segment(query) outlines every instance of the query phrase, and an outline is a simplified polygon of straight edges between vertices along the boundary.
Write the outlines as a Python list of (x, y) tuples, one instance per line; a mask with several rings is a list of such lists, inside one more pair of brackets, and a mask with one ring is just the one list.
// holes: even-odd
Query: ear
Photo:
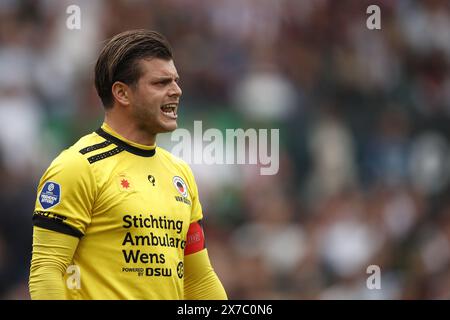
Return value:
[(118, 102), (123, 105), (129, 105), (130, 103), (130, 97), (129, 97), (131, 90), (129, 86), (122, 82), (118, 81), (117, 81), (113, 83), (112, 88), (112, 93), (115, 99)]

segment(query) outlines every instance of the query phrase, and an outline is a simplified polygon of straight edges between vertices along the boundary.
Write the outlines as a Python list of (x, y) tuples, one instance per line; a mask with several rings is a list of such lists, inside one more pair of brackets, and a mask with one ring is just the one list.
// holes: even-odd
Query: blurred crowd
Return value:
[[(450, 2), (446, 0), (411, 1), (305, 0), (114, 0), (108, 1), (0, 0), (0, 172), (3, 180), (0, 195), (0, 299), (28, 299), (28, 272), (31, 254), (32, 216), (39, 178), (55, 156), (83, 135), (95, 130), (102, 122), (103, 111), (93, 85), (93, 69), (99, 49), (107, 38), (126, 29), (145, 28), (161, 31), (172, 44), (183, 91), (179, 127), (191, 128), (194, 120), (203, 120), (203, 128), (280, 128), (280, 169), (277, 175), (262, 176), (256, 165), (192, 165), (197, 180), (204, 211), (207, 245), (212, 262), (230, 297), (234, 299), (450, 299)], [(73, 3), (81, 8), (81, 30), (71, 30), (66, 27), (66, 8)], [(368, 30), (366, 7), (376, 3), (381, 9), (381, 30)], [(368, 267), (373, 265), (380, 267), (381, 289), (367, 288)], [(171, 135), (164, 135), (158, 143), (164, 146)]]

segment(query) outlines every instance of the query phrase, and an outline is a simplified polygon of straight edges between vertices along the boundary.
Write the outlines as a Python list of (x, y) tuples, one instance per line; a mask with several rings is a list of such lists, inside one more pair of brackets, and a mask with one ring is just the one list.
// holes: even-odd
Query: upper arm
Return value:
[(65, 151), (57, 158), (53, 162), (43, 175), (38, 186), (38, 191), (33, 218), (34, 225), (40, 227), (51, 230), (74, 236), (81, 237), (84, 233), (91, 220), (91, 213), (95, 196), (95, 184), (94, 177), (87, 161), (75, 153), (69, 151)]

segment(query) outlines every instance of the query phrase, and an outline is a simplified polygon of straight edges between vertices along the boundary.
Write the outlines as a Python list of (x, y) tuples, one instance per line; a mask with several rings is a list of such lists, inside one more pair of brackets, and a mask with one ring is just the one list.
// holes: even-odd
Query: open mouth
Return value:
[(176, 119), (177, 117), (177, 112), (178, 104), (172, 103), (170, 104), (166, 104), (161, 106), (161, 110), (163, 114), (172, 119)]

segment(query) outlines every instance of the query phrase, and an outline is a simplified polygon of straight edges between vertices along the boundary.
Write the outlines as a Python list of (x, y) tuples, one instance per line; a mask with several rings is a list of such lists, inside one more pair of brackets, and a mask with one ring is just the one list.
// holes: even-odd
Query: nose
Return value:
[(173, 83), (169, 91), (169, 96), (174, 97), (180, 97), (182, 95), (182, 91), (180, 87), (177, 82), (173, 82)]

